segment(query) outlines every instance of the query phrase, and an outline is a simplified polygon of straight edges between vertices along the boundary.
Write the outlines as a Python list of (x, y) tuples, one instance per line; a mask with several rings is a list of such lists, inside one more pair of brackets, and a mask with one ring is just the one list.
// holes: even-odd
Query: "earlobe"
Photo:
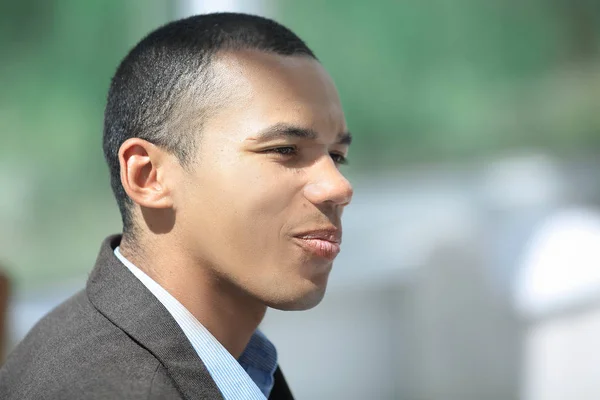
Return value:
[(143, 207), (153, 209), (159, 209), (170, 208), (173, 206), (169, 188), (163, 178), (162, 169), (162, 150), (151, 143), (139, 138), (132, 138), (124, 142), (119, 151), (120, 170), (121, 182), (126, 193), (134, 202)]

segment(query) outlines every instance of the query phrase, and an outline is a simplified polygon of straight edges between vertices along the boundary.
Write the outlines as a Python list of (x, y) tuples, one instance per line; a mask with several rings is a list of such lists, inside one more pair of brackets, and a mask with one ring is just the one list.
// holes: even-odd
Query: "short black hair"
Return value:
[(103, 150), (109, 169), (112, 189), (121, 213), (124, 233), (133, 229), (131, 210), (132, 201), (125, 192), (121, 183), (118, 150), (125, 140), (136, 137), (144, 139), (174, 154), (183, 166), (188, 166), (196, 152), (199, 126), (187, 133), (184, 129), (174, 129), (178, 106), (184, 96), (191, 95), (195, 102), (202, 102), (214, 88), (214, 80), (209, 72), (211, 61), (218, 52), (241, 50), (257, 50), (286, 56), (303, 55), (316, 59), (315, 55), (300, 38), (287, 28), (272, 20), (262, 17), (238, 13), (215, 13), (194, 16), (169, 23), (150, 33), (137, 44), (121, 62), (111, 82), (104, 117)]

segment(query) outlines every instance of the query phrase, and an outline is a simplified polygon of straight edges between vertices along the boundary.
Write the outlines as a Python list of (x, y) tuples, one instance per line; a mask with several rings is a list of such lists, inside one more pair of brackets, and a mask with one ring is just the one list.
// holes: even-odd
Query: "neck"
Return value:
[[(121, 240), (120, 249), (122, 255), (143, 271), (166, 290), (182, 304), (236, 359), (240, 356), (266, 313), (266, 306), (255, 299), (228, 281), (219, 277), (210, 269), (204, 266), (196, 265), (184, 256), (168, 251), (168, 246), (159, 245), (158, 241), (144, 241), (145, 245), (134, 244), (125, 237)], [(160, 240), (164, 244), (164, 237)]]

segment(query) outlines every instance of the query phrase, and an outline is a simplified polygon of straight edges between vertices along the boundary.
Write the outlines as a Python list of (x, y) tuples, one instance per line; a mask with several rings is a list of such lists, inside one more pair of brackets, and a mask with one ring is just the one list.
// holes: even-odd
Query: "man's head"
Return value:
[(297, 309), (313, 307), (322, 298), (333, 259), (339, 250), (340, 220), (343, 208), (350, 202), (353, 189), (337, 168), (344, 162), (350, 140), (338, 95), (333, 82), (305, 44), (288, 29), (272, 21), (254, 16), (227, 13), (198, 16), (171, 23), (151, 33), (130, 52), (120, 65), (112, 81), (105, 115), (104, 150), (111, 174), (111, 183), (123, 218), (124, 235), (137, 242), (152, 238), (167, 238), (172, 250), (184, 255), (200, 268), (205, 268), (218, 279), (274, 308)]

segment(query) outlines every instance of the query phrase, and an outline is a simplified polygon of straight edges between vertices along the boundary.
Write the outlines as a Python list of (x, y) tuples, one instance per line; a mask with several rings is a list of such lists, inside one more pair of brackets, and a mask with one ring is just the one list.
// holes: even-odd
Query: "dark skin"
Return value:
[[(126, 192), (135, 204), (133, 214), (138, 228), (135, 239), (125, 236), (121, 244), (121, 253), (172, 294), (209, 330), (234, 357), (239, 357), (263, 318), (268, 307), (286, 310), (300, 310), (315, 307), (323, 297), (337, 248), (332, 237), (341, 236), (341, 213), (352, 197), (352, 188), (339, 169), (347, 154), (350, 138), (337, 91), (330, 77), (316, 60), (302, 56), (288, 57), (254, 51), (238, 51), (220, 54), (214, 64), (215, 75), (226, 92), (226, 102), (207, 118), (202, 128), (200, 144), (192, 168), (183, 168), (175, 156), (141, 139), (129, 139), (120, 147), (121, 179)], [(193, 109), (183, 104), (179, 110), (192, 124), (197, 116)], [(306, 238), (306, 231), (328, 231), (326, 239)], [(313, 251), (315, 246), (323, 251)]]

